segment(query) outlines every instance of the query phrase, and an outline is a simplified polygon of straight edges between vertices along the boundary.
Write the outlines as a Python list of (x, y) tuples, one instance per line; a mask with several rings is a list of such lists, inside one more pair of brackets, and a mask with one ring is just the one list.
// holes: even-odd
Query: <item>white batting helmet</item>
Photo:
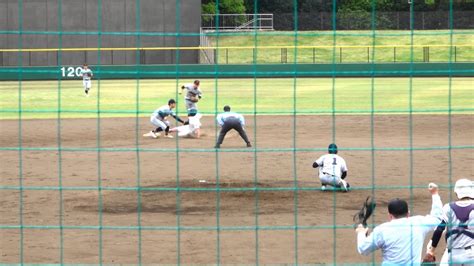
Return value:
[(472, 181), (468, 179), (459, 179), (455, 184), (454, 192), (458, 195), (457, 196), (459, 199), (466, 198), (466, 197), (474, 199), (474, 185)]

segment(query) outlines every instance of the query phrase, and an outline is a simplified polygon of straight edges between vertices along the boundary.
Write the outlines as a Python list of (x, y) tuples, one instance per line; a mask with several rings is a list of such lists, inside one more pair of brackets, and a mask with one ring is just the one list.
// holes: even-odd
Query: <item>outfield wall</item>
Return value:
[[(262, 77), (356, 77), (386, 76), (403, 77), (413, 76), (418, 77), (443, 76), (461, 76), (474, 77), (474, 63), (399, 63), (397, 64), (299, 64), (295, 65), (289, 64), (232, 65), (153, 65), (123, 66), (90, 66), (94, 73), (94, 79), (126, 79), (149, 78), (165, 78), (169, 79), (180, 78), (234, 78), (239, 77), (243, 78)], [(27, 67), (23, 68), (9, 67), (0, 68), (0, 80), (68, 80), (79, 79), (80, 66), (65, 66), (63, 67)]]
[[(176, 0), (142, 0), (137, 2), (125, 0), (25, 0), (20, 2), (16, 0), (0, 0), (0, 49), (29, 49), (106, 47), (110, 48), (121, 47), (194, 47), (199, 46), (199, 33), (201, 22), (201, 0), (189, 0), (176, 2)], [(86, 62), (91, 65), (98, 64), (116, 65), (137, 64), (174, 64), (179, 63), (191, 64), (199, 62), (199, 50), (181, 50), (177, 61), (176, 50), (158, 51), (141, 51), (138, 55), (134, 49), (130, 51), (116, 51), (112, 53), (93, 51), (81, 51), (65, 53), (49, 52), (33, 53), (19, 57), (18, 53), (0, 53), (0, 65), (7, 66), (15, 66), (20, 64), (25, 66), (81, 65)], [(179, 33), (188, 35), (176, 37)]]

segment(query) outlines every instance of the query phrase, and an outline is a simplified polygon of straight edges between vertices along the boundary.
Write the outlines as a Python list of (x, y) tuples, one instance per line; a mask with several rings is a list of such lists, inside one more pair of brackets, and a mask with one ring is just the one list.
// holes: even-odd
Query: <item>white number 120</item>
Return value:
[(79, 77), (82, 71), (82, 68), (80, 67), (61, 67), (62, 77)]

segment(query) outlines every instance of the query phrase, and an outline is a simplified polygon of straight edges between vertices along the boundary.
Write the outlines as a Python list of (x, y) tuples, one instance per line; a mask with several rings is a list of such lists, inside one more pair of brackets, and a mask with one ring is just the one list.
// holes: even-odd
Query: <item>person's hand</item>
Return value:
[(438, 194), (438, 188), (437, 184), (433, 183), (429, 183), (428, 185), (428, 189), (432, 195), (434, 195)]
[(361, 224), (360, 224), (356, 227), (355, 231), (358, 235), (360, 233), (364, 233), (366, 236), (368, 233), (368, 231), (369, 229), (365, 227)]

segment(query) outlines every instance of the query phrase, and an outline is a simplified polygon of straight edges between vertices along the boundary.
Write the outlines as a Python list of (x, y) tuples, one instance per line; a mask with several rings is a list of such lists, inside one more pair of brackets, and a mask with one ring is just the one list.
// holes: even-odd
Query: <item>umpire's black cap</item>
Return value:
[(225, 112), (229, 112), (231, 110), (230, 106), (226, 105), (226, 107), (225, 105), (223, 109)]
[(335, 143), (331, 143), (328, 147), (328, 153), (331, 154), (337, 154), (338, 152), (338, 148), (336, 144)]
[(398, 198), (394, 199), (392, 199), (388, 204), (388, 210), (389, 214), (390, 214), (396, 217), (396, 218), (400, 218), (408, 215), (408, 205), (406, 201)]

